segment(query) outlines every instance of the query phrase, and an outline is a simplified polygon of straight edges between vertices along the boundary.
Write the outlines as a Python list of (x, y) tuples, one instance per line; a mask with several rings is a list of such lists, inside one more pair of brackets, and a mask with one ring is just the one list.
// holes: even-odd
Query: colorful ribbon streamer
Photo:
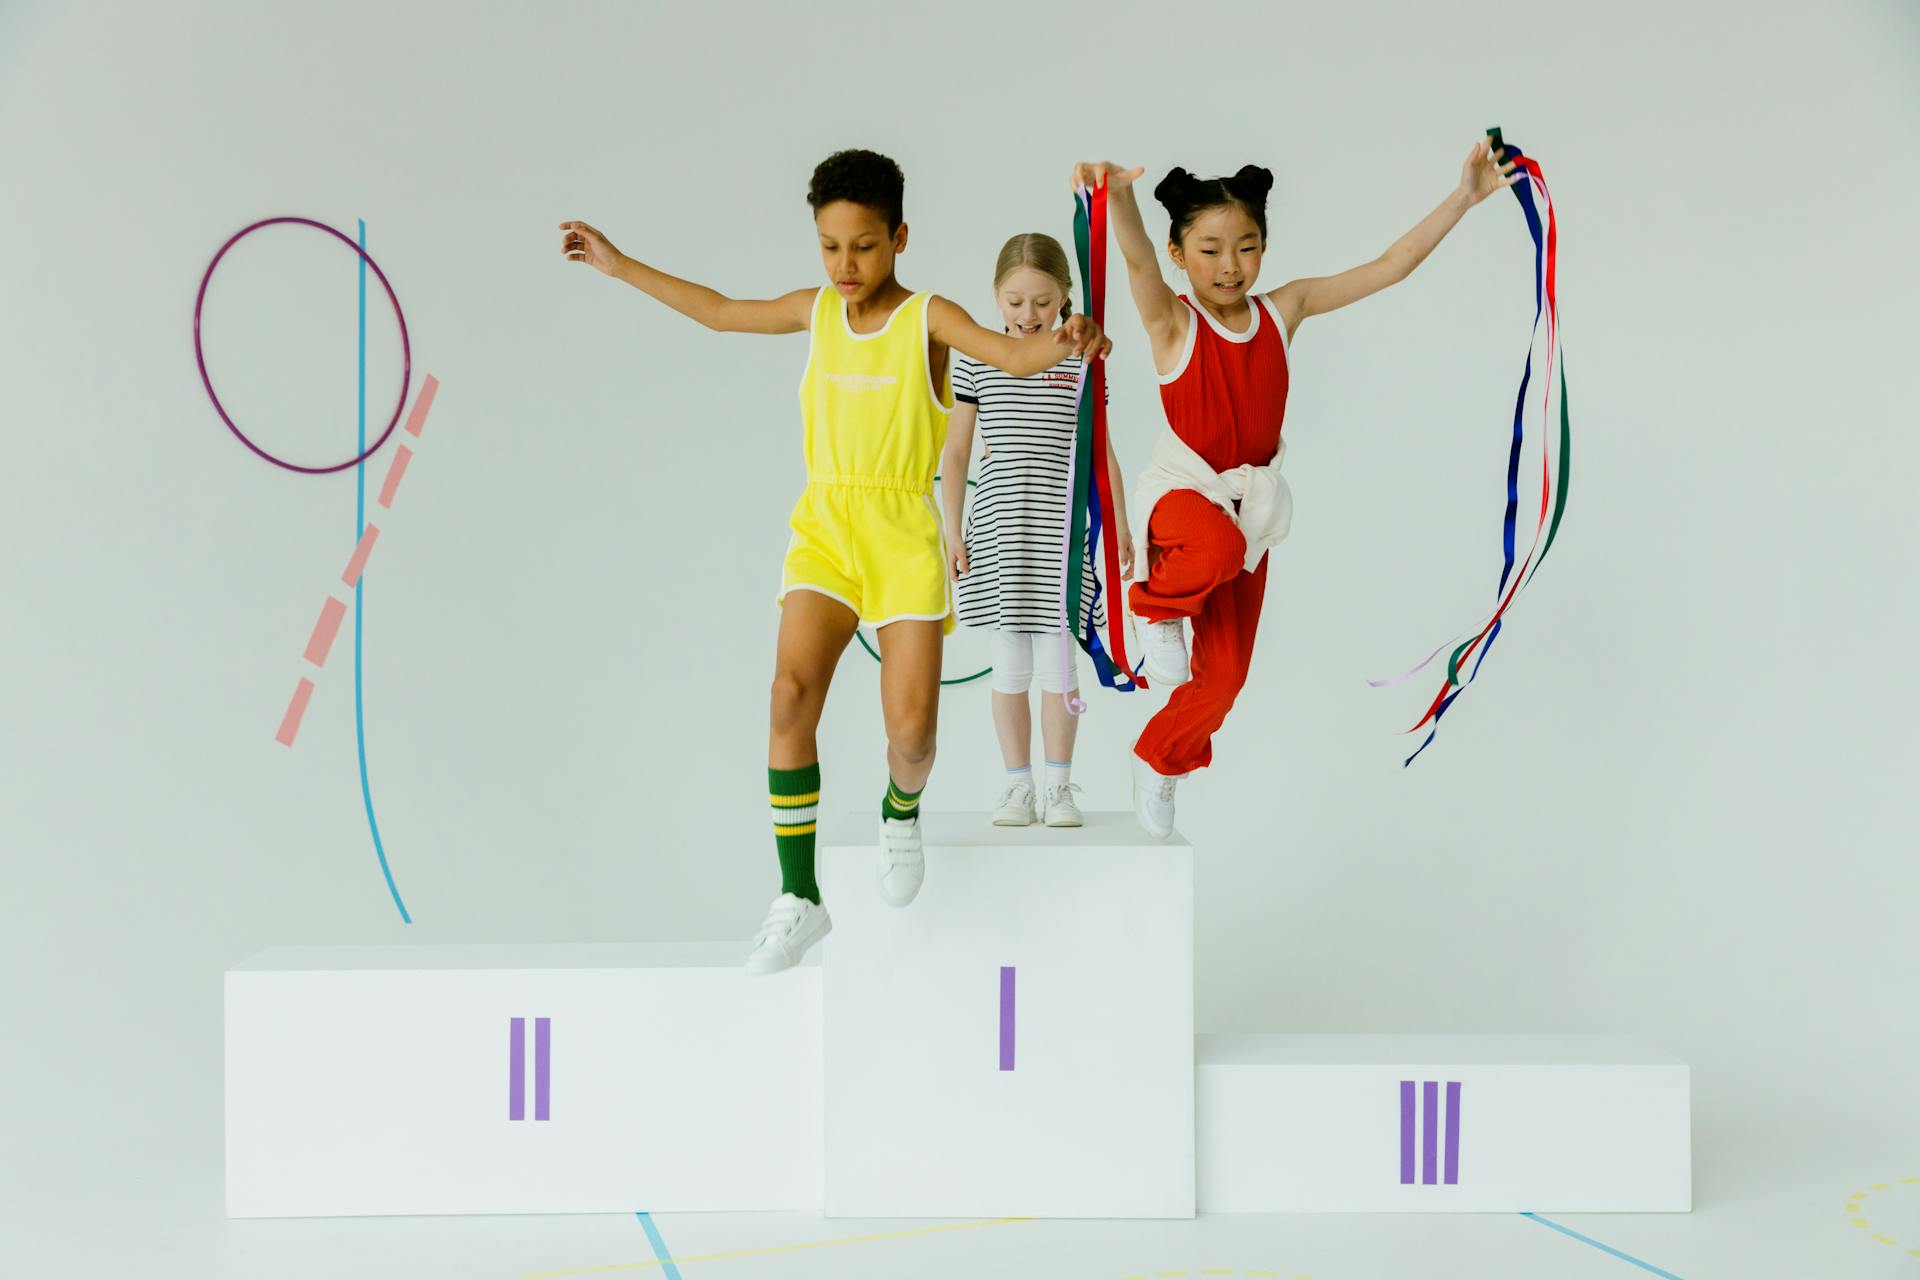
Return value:
[[(1570, 468), (1570, 428), (1557, 297), (1558, 227), (1551, 196), (1539, 164), (1510, 142), (1495, 140), (1525, 176), (1512, 187), (1524, 215), (1535, 248), (1534, 273), (1536, 313), (1515, 406), (1507, 473), (1507, 498), (1502, 526), (1503, 561), (1493, 611), (1464, 638), (1451, 646), (1444, 683), (1418, 723), (1406, 732), (1428, 728), (1427, 736), (1402, 765), (1410, 765), (1434, 739), (1440, 719), (1476, 677), (1503, 626), (1507, 610), (1522, 589), (1532, 581), (1557, 535), (1565, 510)], [(1540, 404), (1540, 503), (1532, 544), (1516, 569), (1516, 531), (1519, 475), (1526, 438), (1526, 411), (1543, 315), (1547, 334)], [(1419, 672), (1450, 648), (1444, 644), (1420, 664), (1398, 676), (1368, 682), (1378, 687), (1394, 684)], [(1550, 431), (1556, 366), (1559, 376), (1557, 442)], [(1459, 676), (1463, 662), (1478, 649), (1471, 671), (1463, 682)]]
[[(1087, 652), (1101, 685), (1123, 692), (1146, 687), (1145, 679), (1133, 670), (1126, 653), (1122, 602), (1117, 599), (1108, 607), (1110, 648), (1102, 641), (1094, 622), (1103, 594), (1101, 569), (1108, 583), (1120, 582), (1118, 530), (1107, 514), (1114, 510), (1111, 477), (1106, 462), (1109, 452), (1104, 360), (1085, 359), (1077, 397), (1078, 424), (1070, 456), (1071, 487), (1062, 545), (1062, 582), (1061, 605), (1063, 664), (1071, 657), (1069, 635)], [(1083, 285), (1084, 314), (1104, 328), (1107, 190), (1103, 180), (1097, 187), (1077, 189), (1074, 226), (1076, 251)], [(1090, 595), (1083, 629), (1075, 606), (1085, 590)], [(1097, 568), (1090, 583), (1083, 580), (1082, 557)], [(1086, 703), (1067, 697), (1066, 704), (1075, 715), (1084, 711)]]

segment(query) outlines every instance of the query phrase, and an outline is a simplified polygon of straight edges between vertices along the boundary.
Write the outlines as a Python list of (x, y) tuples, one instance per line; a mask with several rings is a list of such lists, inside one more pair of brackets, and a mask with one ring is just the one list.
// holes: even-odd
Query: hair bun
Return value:
[(1264, 206), (1274, 182), (1273, 174), (1268, 168), (1250, 164), (1242, 167), (1229, 181), (1229, 185), (1238, 193), (1244, 195), (1252, 205)]
[(1175, 167), (1168, 172), (1154, 188), (1154, 198), (1173, 214), (1184, 197), (1199, 180), (1182, 167)]

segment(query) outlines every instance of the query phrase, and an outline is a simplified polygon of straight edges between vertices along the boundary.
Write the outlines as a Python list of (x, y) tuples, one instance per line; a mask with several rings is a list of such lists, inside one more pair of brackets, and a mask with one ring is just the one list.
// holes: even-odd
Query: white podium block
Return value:
[(1093, 813), (1081, 829), (995, 828), (986, 814), (923, 813), (927, 879), (916, 901), (901, 910), (885, 905), (876, 888), (877, 813), (822, 824), (819, 879), (835, 928), (823, 945), (825, 1004), (826, 1206), (829, 1216), (1191, 1217), (1194, 1211), (1192, 849), (1177, 837), (1159, 842), (1142, 834), (1129, 814)]
[(1689, 1067), (1636, 1041), (1594, 1037), (1204, 1035), (1197, 1041), (1198, 1199), (1202, 1212), (1452, 1211), (1683, 1212), (1691, 1209)]
[(822, 1203), (819, 965), (759, 980), (743, 973), (741, 944), (670, 943), (627, 945), (275, 948), (225, 974), (227, 1212), (233, 1217), (724, 1210), (818, 1211)]

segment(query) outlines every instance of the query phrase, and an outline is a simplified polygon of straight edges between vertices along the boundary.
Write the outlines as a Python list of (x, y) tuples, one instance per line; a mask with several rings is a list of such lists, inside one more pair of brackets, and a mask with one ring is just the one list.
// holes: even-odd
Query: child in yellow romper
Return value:
[(564, 255), (636, 287), (714, 330), (771, 334), (810, 332), (810, 354), (800, 390), (808, 482), (793, 510), (780, 599), (782, 609), (770, 717), (769, 784), (783, 883), (746, 961), (749, 971), (765, 974), (789, 967), (831, 928), (814, 873), (814, 829), (820, 789), (816, 731), (834, 667), (862, 621), (877, 628), (890, 775), (879, 824), (879, 891), (888, 903), (904, 907), (925, 878), (917, 804), (932, 765), (943, 636), (954, 627), (941, 520), (932, 501), (932, 484), (953, 402), (947, 377), (950, 349), (1021, 377), (1037, 373), (1072, 355), (1104, 356), (1109, 345), (1096, 325), (1079, 315), (1051, 334), (1017, 337), (984, 329), (947, 298), (907, 290), (895, 277), (895, 260), (907, 247), (902, 173), (893, 160), (853, 149), (832, 154), (814, 170), (808, 195), (829, 287), (801, 289), (769, 301), (735, 300), (623, 256), (599, 231), (581, 221), (562, 222)]

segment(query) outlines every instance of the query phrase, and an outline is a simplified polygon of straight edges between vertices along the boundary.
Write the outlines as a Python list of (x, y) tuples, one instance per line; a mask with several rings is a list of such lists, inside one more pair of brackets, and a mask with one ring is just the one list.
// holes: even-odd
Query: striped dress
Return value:
[[(958, 615), (962, 624), (1026, 633), (1059, 631), (1063, 539), (1070, 489), (1069, 460), (1077, 425), (1077, 397), (1083, 359), (1074, 356), (1039, 374), (1021, 379), (956, 352), (952, 378), (955, 400), (978, 405), (976, 428), (987, 450), (963, 525), (970, 571), (958, 581)], [(1094, 572), (1081, 537), (1082, 589), (1077, 630), (1106, 625), (1105, 599), (1092, 608)]]

